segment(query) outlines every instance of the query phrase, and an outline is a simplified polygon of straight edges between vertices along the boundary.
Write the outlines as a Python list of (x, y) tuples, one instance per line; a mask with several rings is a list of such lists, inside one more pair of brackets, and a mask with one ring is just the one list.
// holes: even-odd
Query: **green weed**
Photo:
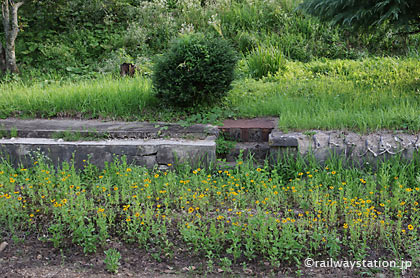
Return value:
[(106, 257), (104, 261), (105, 262), (107, 271), (111, 272), (112, 273), (117, 273), (119, 268), (120, 264), (119, 260), (121, 259), (121, 255), (116, 249), (112, 249), (112, 248), (107, 250), (103, 253), (105, 253)]

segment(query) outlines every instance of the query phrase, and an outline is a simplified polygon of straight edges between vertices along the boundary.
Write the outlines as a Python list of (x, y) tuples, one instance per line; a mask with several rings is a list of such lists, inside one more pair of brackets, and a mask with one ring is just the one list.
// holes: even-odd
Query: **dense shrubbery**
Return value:
[[(17, 59), (23, 74), (36, 69), (34, 74), (38, 76), (47, 73), (57, 73), (55, 77), (85, 75), (95, 71), (104, 72), (114, 71), (106, 63), (118, 64), (120, 58), (128, 59), (132, 62), (164, 52), (173, 38), (186, 31), (222, 34), (239, 52), (246, 56), (258, 46), (276, 48), (289, 60), (305, 62), (322, 57), (333, 59), (358, 58), (374, 55), (388, 55), (413, 53), (418, 55), (419, 47), (419, 36), (405, 37), (395, 35), (392, 29), (385, 24), (378, 29), (375, 34), (353, 34), (346, 30), (338, 27), (333, 27), (295, 9), (297, 1), (278, 0), (268, 1), (228, 1), (222, 0), (209, 1), (203, 8), (200, 0), (158, 1), (133, 1), (129, 0), (99, 1), (64, 0), (52, 1), (30, 1), (21, 7), (19, 24), (23, 27), (16, 42)], [(115, 57), (116, 53), (125, 53), (125, 57)]]
[(219, 37), (213, 36), (206, 36), (200, 33), (192, 33), (182, 36), (176, 40), (170, 48), (156, 63), (153, 78), (153, 82), (159, 98), (164, 101), (173, 104), (181, 106), (194, 106), (206, 103), (216, 102), (226, 94), (234, 77), (234, 69), (237, 59), (235, 52), (228, 42)]

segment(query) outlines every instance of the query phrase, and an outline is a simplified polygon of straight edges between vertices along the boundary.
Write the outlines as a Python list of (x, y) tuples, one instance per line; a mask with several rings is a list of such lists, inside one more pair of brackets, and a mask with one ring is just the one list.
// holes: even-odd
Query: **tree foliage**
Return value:
[(324, 20), (331, 21), (336, 24), (340, 25), (349, 26), (357, 29), (375, 27), (387, 22), (398, 28), (403, 28), (407, 32), (415, 33), (420, 32), (420, 0), (304, 0), (301, 6), (304, 10), (311, 14), (319, 17)]

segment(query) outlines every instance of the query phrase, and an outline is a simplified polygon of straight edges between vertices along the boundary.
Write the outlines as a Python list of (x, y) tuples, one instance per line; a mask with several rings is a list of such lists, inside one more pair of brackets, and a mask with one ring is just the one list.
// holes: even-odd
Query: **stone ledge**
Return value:
[(163, 138), (167, 137), (174, 138), (185, 138), (204, 139), (208, 136), (217, 136), (219, 132), (218, 128), (212, 125), (198, 124), (186, 127), (177, 124), (160, 122), (153, 123), (141, 122), (122, 122), (114, 121), (102, 122), (98, 120), (85, 120), (51, 119), (52, 120), (39, 119), (27, 120), (13, 119), (0, 120), (0, 130), (7, 131), (15, 130), (19, 137), (34, 138), (51, 138), (56, 133), (65, 132), (78, 133), (83, 136), (94, 133), (100, 135), (106, 134), (113, 138), (126, 138), (149, 139)]
[(142, 140), (138, 139), (132, 140), (87, 141), (73, 142), (68, 142), (59, 140), (40, 138), (20, 138), (16, 139), (6, 139), (0, 140), (0, 158), (9, 159), (15, 165), (22, 163), (25, 167), (32, 165), (34, 157), (39, 153), (43, 154), (49, 158), (56, 166), (64, 162), (69, 162), (74, 158), (75, 167), (80, 169), (84, 166), (84, 161), (89, 160), (93, 164), (101, 168), (103, 167), (105, 162), (111, 162), (116, 158), (126, 157), (128, 162), (133, 164), (150, 168), (166, 168), (168, 164), (183, 163), (190, 163), (192, 166), (213, 163), (216, 159), (215, 151), (216, 147), (215, 142), (210, 140), (198, 140), (194, 141), (184, 140), (162, 140), (158, 139), (150, 140)]

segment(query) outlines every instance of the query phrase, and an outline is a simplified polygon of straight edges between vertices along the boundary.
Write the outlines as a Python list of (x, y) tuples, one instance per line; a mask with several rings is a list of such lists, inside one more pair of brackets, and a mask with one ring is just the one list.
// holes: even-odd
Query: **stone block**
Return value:
[(269, 136), (269, 146), (272, 147), (280, 147), (287, 148), (291, 147), (296, 148), (299, 146), (297, 137), (295, 135), (291, 135), (285, 134), (281, 132), (272, 132)]

